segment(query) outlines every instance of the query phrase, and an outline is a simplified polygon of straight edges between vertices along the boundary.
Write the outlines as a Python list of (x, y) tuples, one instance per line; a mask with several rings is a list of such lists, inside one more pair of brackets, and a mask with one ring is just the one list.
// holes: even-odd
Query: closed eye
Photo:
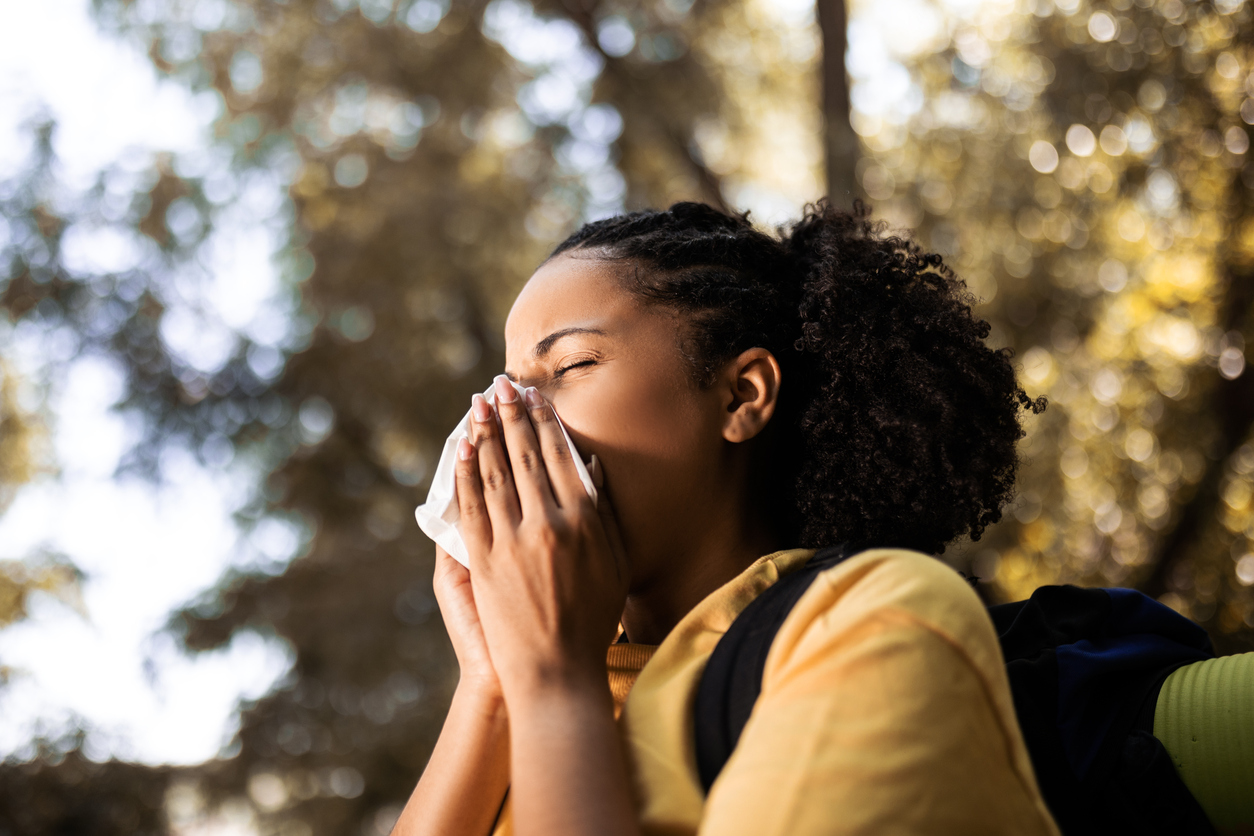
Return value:
[(588, 359), (582, 360), (557, 369), (554, 374), (554, 376), (559, 378), (571, 370), (581, 367), (593, 365), (598, 361), (590, 358)]

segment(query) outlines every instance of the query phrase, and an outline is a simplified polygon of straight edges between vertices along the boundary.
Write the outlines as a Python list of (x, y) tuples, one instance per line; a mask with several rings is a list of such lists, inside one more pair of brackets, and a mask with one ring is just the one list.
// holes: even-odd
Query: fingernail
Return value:
[(481, 395), (477, 394), (472, 397), (472, 412), (475, 419), (480, 422), (485, 422), (489, 420), (491, 416), (491, 409), (485, 398)]
[(527, 406), (533, 408), (543, 406), (543, 399), (540, 395), (535, 387), (529, 387), (525, 391), (524, 396)]
[(507, 403), (512, 403), (518, 399), (517, 391), (508, 378), (504, 375), (498, 375), (495, 379), (495, 384), (498, 402)]
[(473, 453), (473, 448), (466, 438), (459, 439), (457, 450), (457, 455), (460, 460), (465, 461), (469, 459)]

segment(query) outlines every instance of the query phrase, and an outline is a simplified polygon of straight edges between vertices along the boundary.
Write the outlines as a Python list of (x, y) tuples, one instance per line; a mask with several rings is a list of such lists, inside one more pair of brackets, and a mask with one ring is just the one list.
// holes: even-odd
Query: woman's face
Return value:
[(521, 384), (535, 387), (552, 403), (585, 460), (595, 453), (603, 465), (606, 491), (613, 504), (632, 566), (634, 592), (652, 584), (668, 559), (680, 555), (702, 519), (716, 519), (726, 444), (721, 434), (725, 409), (716, 390), (704, 391), (693, 383), (688, 362), (680, 352), (680, 317), (662, 306), (645, 304), (623, 287), (619, 272), (634, 267), (598, 259), (587, 253), (565, 253), (542, 265), (530, 279), (513, 305), (505, 327), (507, 375)]

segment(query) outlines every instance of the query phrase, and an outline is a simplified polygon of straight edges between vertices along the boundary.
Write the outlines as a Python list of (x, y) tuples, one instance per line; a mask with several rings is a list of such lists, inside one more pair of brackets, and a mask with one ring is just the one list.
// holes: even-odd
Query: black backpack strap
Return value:
[(733, 751), (761, 690), (763, 672), (767, 656), (776, 635), (788, 615), (819, 573), (836, 565), (860, 550), (842, 545), (817, 551), (802, 568), (783, 577), (764, 591), (743, 610), (718, 642), (708, 661), (697, 692), (695, 707), (696, 758), (700, 780), (707, 793)]

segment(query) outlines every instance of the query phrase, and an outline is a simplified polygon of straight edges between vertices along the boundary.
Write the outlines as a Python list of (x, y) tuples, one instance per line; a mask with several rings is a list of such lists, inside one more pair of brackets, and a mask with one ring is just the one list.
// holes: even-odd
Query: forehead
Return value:
[(584, 253), (563, 253), (542, 265), (531, 277), (515, 301), (505, 325), (507, 353), (510, 360), (520, 360), (531, 355), (531, 350), (538, 341), (558, 330), (575, 327), (599, 327), (639, 307), (636, 301), (624, 287), (619, 275), (623, 265)]

